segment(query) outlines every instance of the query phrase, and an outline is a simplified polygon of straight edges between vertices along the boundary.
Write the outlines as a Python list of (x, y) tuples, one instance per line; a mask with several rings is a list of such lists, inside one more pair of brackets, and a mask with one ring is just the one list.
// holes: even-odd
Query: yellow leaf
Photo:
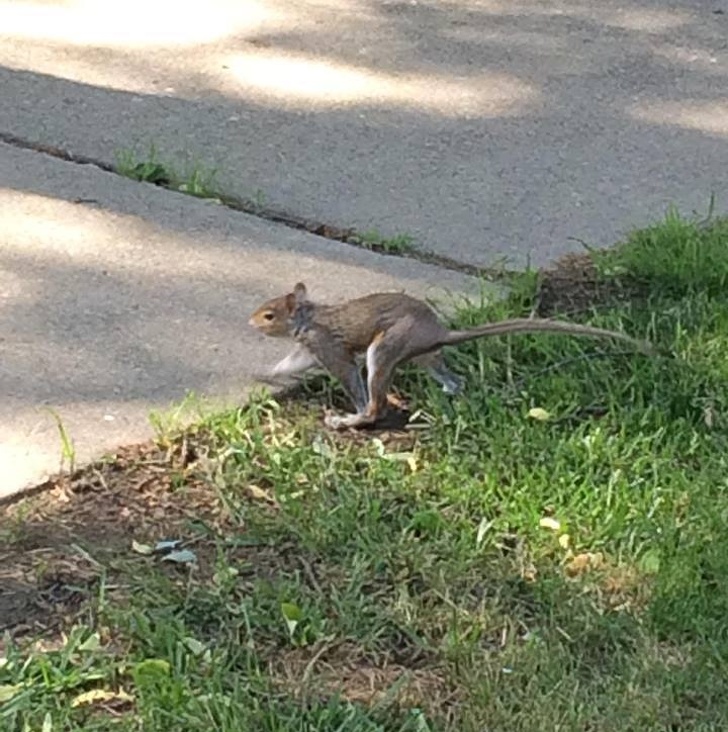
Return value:
[(407, 463), (409, 467), (411, 472), (413, 473), (417, 472), (418, 467), (416, 458), (413, 456), (411, 456), (407, 458)]
[(564, 549), (568, 549), (570, 544), (570, 536), (567, 534), (562, 534), (558, 539), (559, 545)]
[(529, 410), (528, 415), (530, 418), (535, 419), (539, 421), (548, 421), (551, 417), (550, 413), (544, 409), (539, 407), (535, 407)]
[(551, 517), (544, 517), (540, 519), (539, 524), (540, 527), (556, 531), (560, 530), (560, 523), (555, 519)]
[(24, 688), (24, 684), (17, 684), (13, 685), (0, 685), (0, 703), (4, 703), (10, 700), (15, 696)]
[(134, 698), (122, 690), (116, 692), (99, 689), (95, 689), (77, 695), (71, 702), (71, 707), (76, 707), (88, 705), (101, 702), (106, 702), (114, 700), (127, 701), (132, 701)]
[(272, 505), (277, 505), (277, 502), (274, 496), (268, 491), (254, 484), (249, 484), (246, 489), (247, 494), (253, 499), (263, 501)]
[(99, 633), (93, 633), (78, 647), (80, 651), (92, 651), (97, 650), (100, 646), (101, 642)]
[(133, 540), (132, 543), (132, 550), (140, 554), (147, 555), (151, 555), (154, 551), (153, 547)]

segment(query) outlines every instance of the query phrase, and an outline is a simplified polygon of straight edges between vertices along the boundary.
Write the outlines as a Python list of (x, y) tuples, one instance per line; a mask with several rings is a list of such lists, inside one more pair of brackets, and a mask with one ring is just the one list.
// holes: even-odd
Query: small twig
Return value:
[(299, 556), (299, 561), (303, 569), (304, 573), (311, 584), (318, 594), (322, 596), (325, 594), (322, 589), (316, 577), (310, 564), (305, 558)]
[(305, 687), (308, 683), (312, 674), (314, 666), (321, 657), (329, 650), (336, 645), (335, 636), (326, 636), (322, 645), (307, 664), (302, 676), (301, 685)]
[(207, 538), (208, 534), (201, 533), (197, 535), (186, 539), (180, 540), (179, 548), (186, 548), (193, 545), (197, 544)]
[(108, 485), (103, 475), (98, 468), (93, 468), (93, 473), (98, 479), (100, 483), (104, 490), (108, 491), (109, 489)]
[(77, 544), (73, 543), (70, 547), (84, 558), (90, 563), (98, 568), (102, 568), (105, 566), (95, 559), (85, 550)]

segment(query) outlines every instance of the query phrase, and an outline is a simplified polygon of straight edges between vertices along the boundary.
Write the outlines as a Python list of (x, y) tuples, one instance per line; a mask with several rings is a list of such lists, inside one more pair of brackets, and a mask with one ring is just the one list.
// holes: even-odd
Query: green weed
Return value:
[(404, 254), (414, 252), (415, 250), (413, 237), (407, 234), (400, 234), (389, 237), (384, 236), (375, 230), (370, 230), (365, 232), (352, 235), (348, 238), (348, 241), (356, 244), (370, 250), (390, 254)]
[(139, 156), (134, 150), (123, 150), (118, 152), (116, 156), (116, 170), (122, 175), (137, 181), (146, 182), (182, 192), (196, 197), (208, 199), (219, 199), (221, 194), (216, 183), (216, 171), (199, 164), (186, 165), (181, 170), (169, 163), (162, 162), (154, 146), (150, 146), (149, 153), (145, 156)]
[(60, 415), (53, 409), (47, 407), (47, 410), (53, 418), (56, 425), (61, 443), (61, 450), (60, 471), (62, 472), (66, 467), (71, 474), (74, 471), (76, 462), (76, 452), (74, 443), (67, 430)]

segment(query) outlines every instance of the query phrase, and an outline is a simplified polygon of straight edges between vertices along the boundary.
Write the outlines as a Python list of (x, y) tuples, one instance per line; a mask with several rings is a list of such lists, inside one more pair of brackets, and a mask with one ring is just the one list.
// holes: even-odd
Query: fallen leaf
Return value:
[(20, 692), (24, 688), (24, 684), (17, 684), (13, 685), (0, 685), (0, 703), (4, 703), (10, 700)]
[(106, 702), (114, 700), (129, 702), (133, 701), (133, 697), (126, 692), (122, 690), (116, 692), (99, 689), (95, 689), (78, 694), (71, 702), (71, 707), (74, 708), (88, 705), (100, 702)]
[(162, 552), (174, 549), (181, 544), (181, 540), (177, 539), (178, 540), (164, 540), (157, 542), (154, 548), (154, 552)]
[(100, 635), (94, 631), (79, 647), (79, 651), (92, 651), (97, 650), (100, 646)]
[(560, 522), (555, 519), (551, 517), (542, 517), (539, 522), (539, 527), (549, 529), (554, 531), (558, 531), (561, 527)]
[(185, 646), (191, 651), (193, 655), (198, 656), (202, 655), (205, 651), (206, 647), (203, 643), (196, 639), (192, 637), (185, 637), (184, 642)]
[(273, 496), (266, 490), (254, 484), (249, 484), (246, 489), (249, 496), (255, 500), (261, 500), (270, 504), (277, 505), (277, 502)]
[(197, 563), (197, 558), (195, 553), (187, 549), (181, 549), (183, 550), (174, 551), (162, 557), (162, 561), (169, 561), (177, 563)]
[(551, 417), (550, 413), (544, 409), (539, 407), (529, 409), (528, 416), (533, 419), (540, 421), (548, 421)]
[(382, 453), (381, 456), (384, 459), (391, 461), (400, 461), (409, 463), (411, 465), (413, 462), (416, 466), (416, 461), (412, 452), (393, 452), (389, 453)]
[(132, 540), (132, 547), (133, 551), (143, 555), (150, 555), (154, 552), (154, 548), (152, 546), (138, 542), (136, 540)]

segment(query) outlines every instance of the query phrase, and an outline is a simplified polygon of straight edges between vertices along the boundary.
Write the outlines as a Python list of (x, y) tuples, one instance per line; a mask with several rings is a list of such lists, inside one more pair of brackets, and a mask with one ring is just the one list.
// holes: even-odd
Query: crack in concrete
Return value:
[[(389, 251), (375, 244), (366, 246), (361, 243), (361, 233), (352, 228), (344, 228), (317, 221), (307, 219), (245, 199), (215, 191), (213, 195), (202, 197), (219, 200), (225, 207), (298, 230), (302, 230), (319, 237), (341, 242), (350, 246), (367, 249), (382, 255), (413, 259), (425, 263), (460, 272), (490, 281), (501, 281), (514, 275), (515, 271), (504, 268), (487, 268), (463, 263), (449, 257), (424, 250), (396, 251)], [(0, 142), (19, 148), (36, 152), (79, 165), (89, 165), (132, 181), (136, 179), (124, 175), (113, 165), (92, 157), (73, 153), (57, 146), (27, 140), (11, 133), (0, 131)], [(144, 182), (175, 192), (190, 195), (170, 184), (135, 181)]]

